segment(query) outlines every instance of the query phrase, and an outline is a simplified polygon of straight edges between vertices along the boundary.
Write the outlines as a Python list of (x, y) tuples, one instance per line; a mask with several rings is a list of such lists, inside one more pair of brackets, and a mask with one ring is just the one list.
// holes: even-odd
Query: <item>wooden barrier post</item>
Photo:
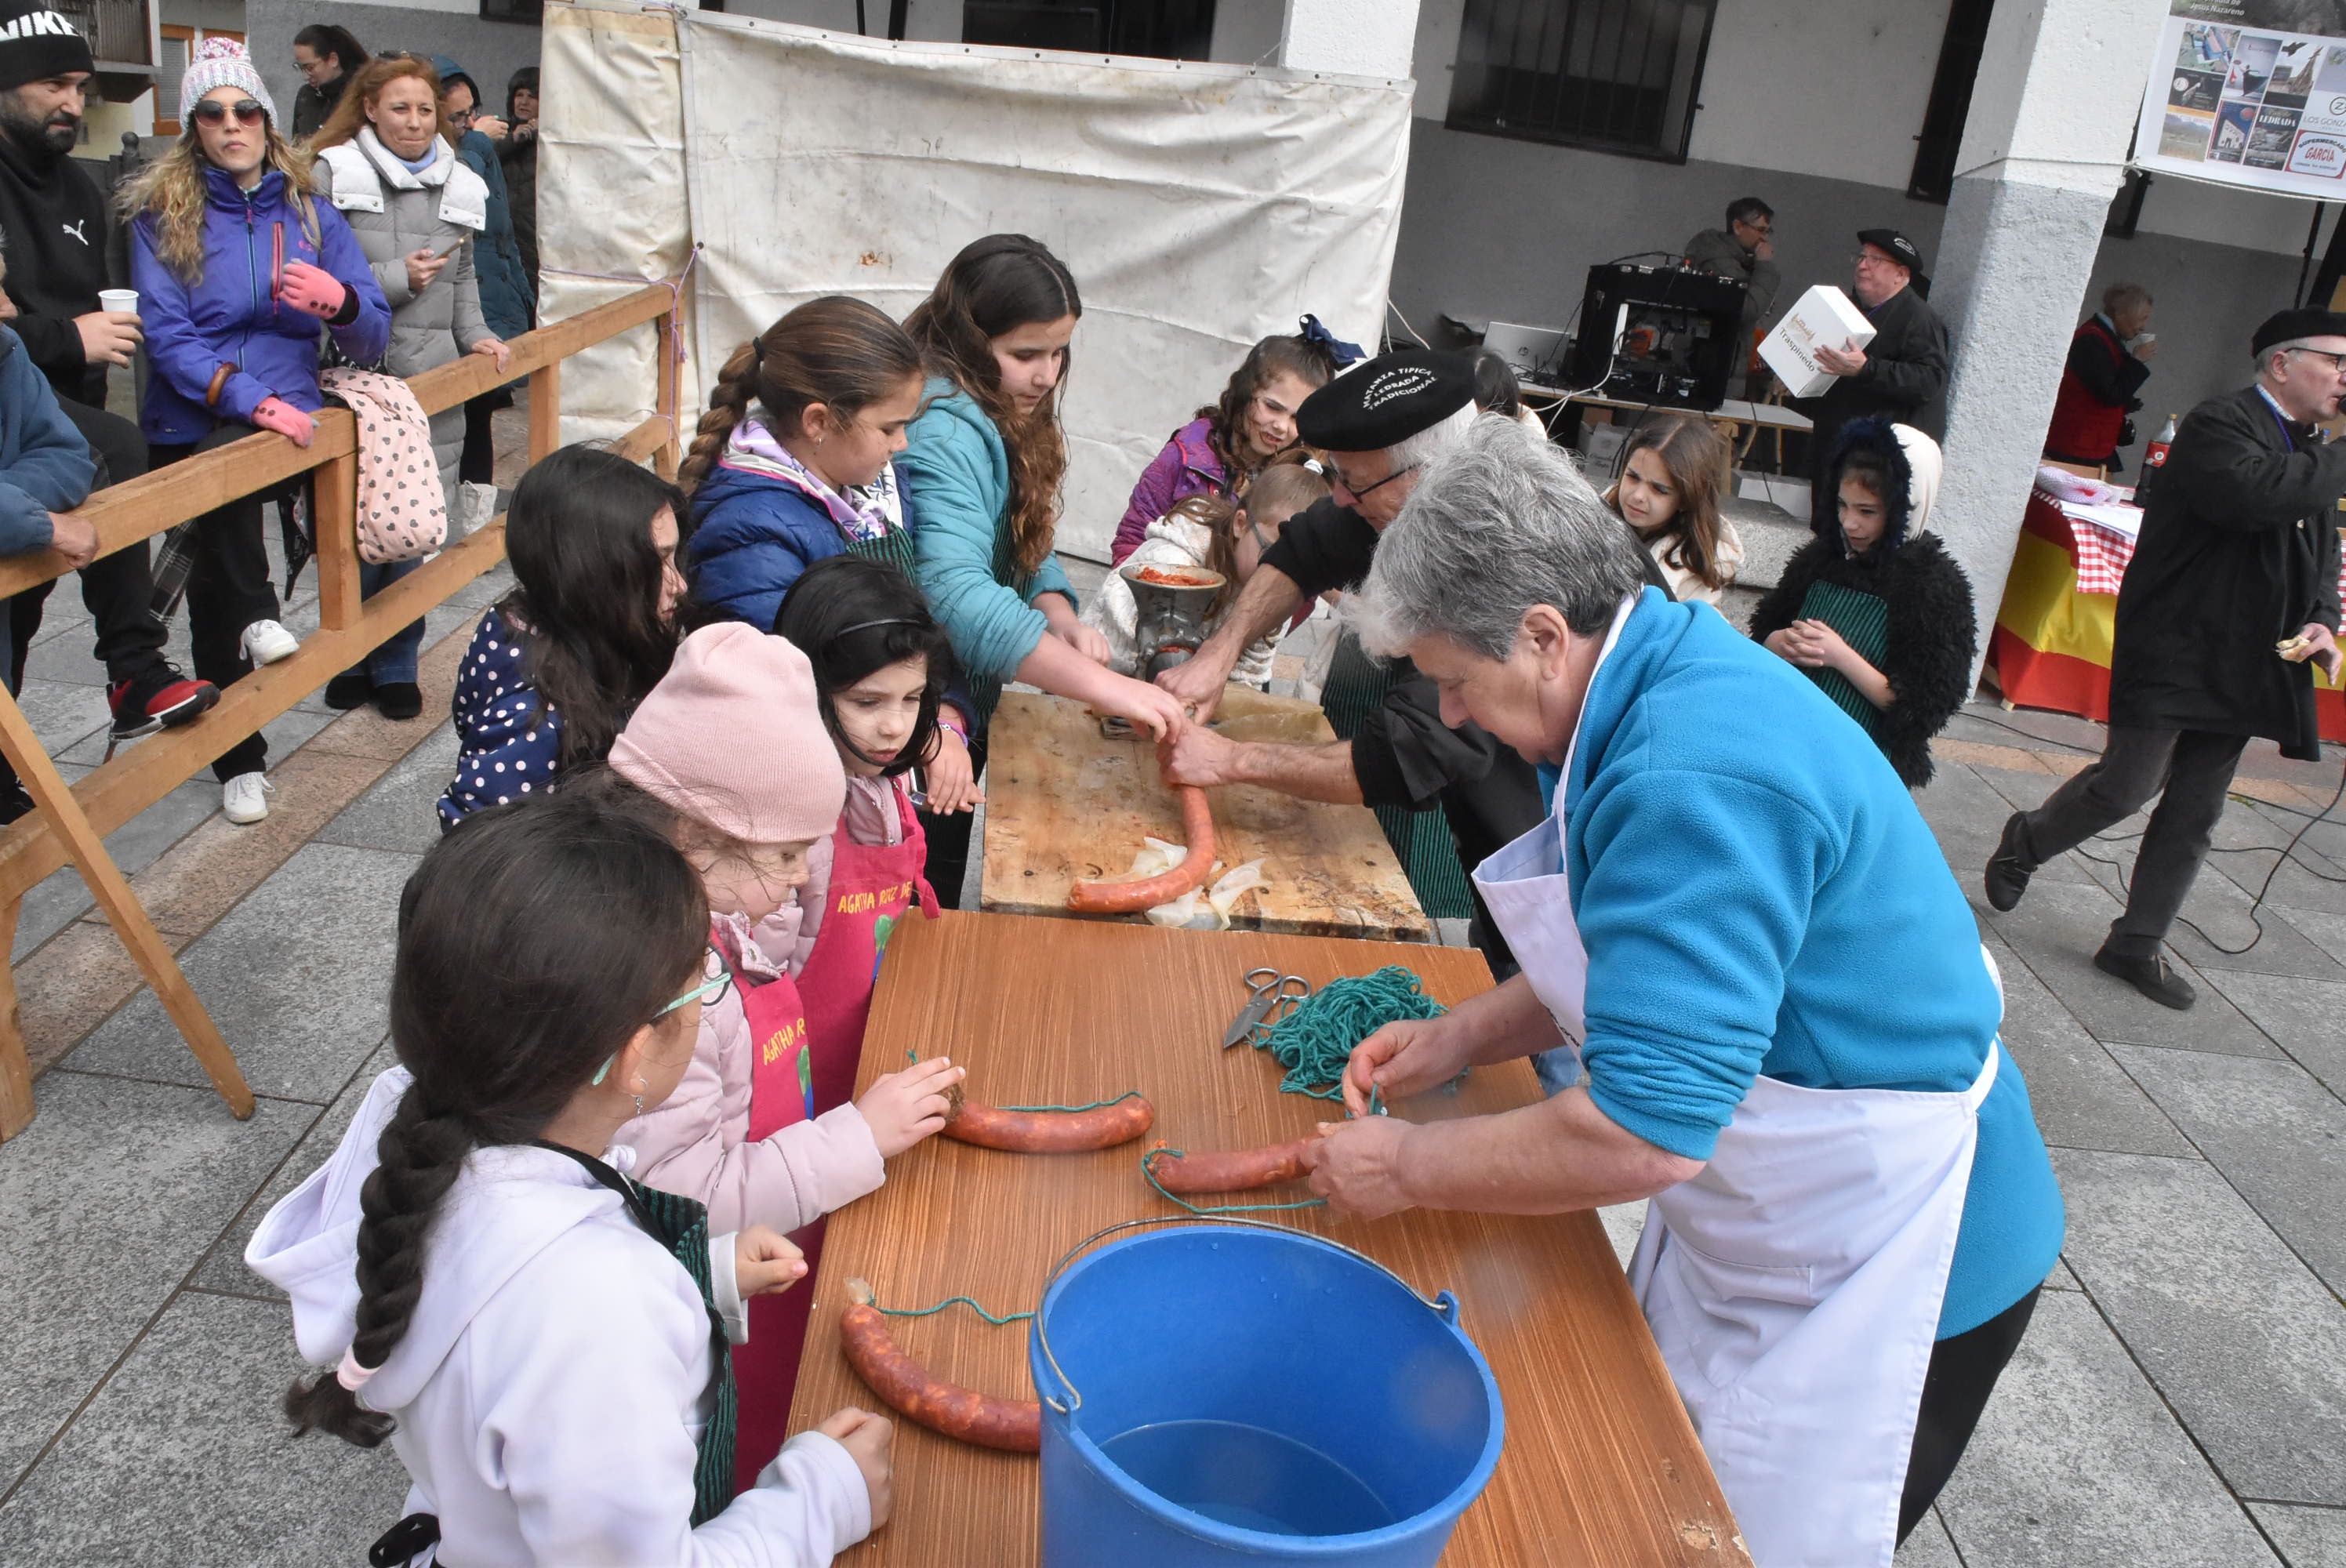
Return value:
[(529, 382), (528, 458), (534, 465), (560, 446), (561, 363), (556, 361), (534, 373)]
[(676, 316), (673, 312), (658, 317), (656, 328), (656, 395), (658, 414), (669, 422), (672, 435), (655, 459), (655, 469), (662, 478), (674, 482), (681, 463), (680, 423), (678, 416), (678, 376), (676, 334)]
[(319, 585), (321, 626), (332, 631), (347, 630), (358, 623), (362, 598), (355, 545), (357, 458), (354, 451), (330, 459), (314, 472), (312, 521)]

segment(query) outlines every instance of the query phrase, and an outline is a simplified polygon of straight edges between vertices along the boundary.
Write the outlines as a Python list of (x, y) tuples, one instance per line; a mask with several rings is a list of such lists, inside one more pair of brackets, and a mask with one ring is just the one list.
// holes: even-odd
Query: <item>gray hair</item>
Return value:
[(1386, 451), (1391, 473), (1398, 473), (1409, 468), (1430, 465), (1463, 445), (1478, 412), (1471, 401), (1441, 422), (1407, 437)]
[(1410, 499), (1379, 541), (1370, 575), (1347, 611), (1365, 647), (1395, 657), (1422, 636), (1437, 634), (1492, 660), (1508, 657), (1525, 613), (1542, 603), (1558, 610), (1576, 635), (1593, 637), (1605, 632), (1622, 599), (1638, 589), (1644, 577), (1638, 545), (1565, 453), (1502, 414), (1475, 418), (1461, 444), (1422, 475)]
[(2113, 317), (2133, 305), (2150, 306), (2154, 303), (2151, 292), (2140, 283), (2123, 282), (2113, 285), (2105, 290), (2102, 299), (2103, 311)]

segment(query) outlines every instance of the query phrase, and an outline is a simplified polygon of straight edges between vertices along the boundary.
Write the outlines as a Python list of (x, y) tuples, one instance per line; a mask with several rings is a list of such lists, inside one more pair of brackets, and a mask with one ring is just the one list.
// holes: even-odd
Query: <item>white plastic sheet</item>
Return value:
[[(888, 42), (701, 12), (642, 16), (673, 29), (681, 57), (680, 148), (659, 74), (672, 64), (636, 32), (581, 27), (597, 13), (547, 6), (547, 116), (561, 114), (563, 188), (586, 194), (541, 233), (548, 267), (645, 275), (680, 268), (689, 240), (703, 246), (690, 285), (688, 418), (731, 350), (793, 305), (829, 292), (854, 293), (903, 318), (964, 244), (990, 231), (1025, 231), (1049, 244), (1076, 275), (1086, 306), (1063, 409), (1072, 448), (1060, 547), (1102, 559), (1134, 480), (1173, 430), (1214, 399), (1251, 341), (1315, 312), (1340, 336), (1372, 348), (1380, 332), (1401, 205), (1412, 105), (1410, 85), (1248, 67)], [(584, 373), (566, 386), (566, 405), (623, 427), (626, 412), (586, 401), (646, 393)], [(566, 280), (562, 301), (607, 298)], [(681, 168), (689, 195), (680, 210), (668, 182)]]

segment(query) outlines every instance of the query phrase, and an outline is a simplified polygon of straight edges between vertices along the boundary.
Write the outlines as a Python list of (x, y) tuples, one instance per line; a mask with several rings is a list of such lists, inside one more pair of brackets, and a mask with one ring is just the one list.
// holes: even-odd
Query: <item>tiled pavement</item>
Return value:
[[(239, 1260), (257, 1216), (323, 1156), (382, 1063), (393, 895), (434, 836), (430, 806), (454, 754), (449, 730), (328, 716), (311, 703), (277, 727), (280, 789), (271, 830), (228, 829), (208, 784), (189, 785), (114, 838), (261, 1097), (250, 1123), (230, 1120), (66, 873), (28, 899), (15, 958), (42, 1075), (37, 1122), (0, 1151), (0, 1552), (10, 1564), (350, 1563), (397, 1512), (404, 1481), (393, 1456), (285, 1436), (274, 1403), (297, 1365), (282, 1302)], [(2208, 933), (2178, 941), (2203, 1001), (2182, 1015), (2145, 1003), (2088, 966), (2127, 860), (2122, 839), (2045, 868), (2018, 911), (1980, 918), (2007, 983), (2006, 1044), (2027, 1076), (2070, 1206), (2067, 1257), (1940, 1509), (1901, 1554), (1902, 1568), (2125, 1564), (2128, 1568), (2346, 1567), (2346, 821), (2310, 828), (2250, 923), (2250, 906), (2283, 845), (2337, 789), (2337, 763), (2293, 765), (2256, 752), (2189, 911)], [(1967, 891), (2006, 814), (2037, 800), (2098, 744), (2094, 726), (1975, 705), (1951, 728), (1923, 806)], [(51, 746), (87, 762), (103, 716), (77, 619), (63, 607), (34, 657), (26, 704)], [(455, 647), (495, 579), (434, 621), (430, 711), (443, 711)], [(1637, 1217), (1606, 1217), (1625, 1242)]]

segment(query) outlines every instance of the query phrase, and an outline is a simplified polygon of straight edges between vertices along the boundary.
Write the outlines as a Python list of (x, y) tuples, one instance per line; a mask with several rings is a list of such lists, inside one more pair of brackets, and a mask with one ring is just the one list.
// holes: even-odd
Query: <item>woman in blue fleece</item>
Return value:
[(1714, 610), (1641, 591), (1635, 549), (1566, 457), (1505, 421), (1483, 419), (1462, 451), (1430, 469), (1381, 544), (1360, 605), (1371, 642), (1408, 654), (1440, 687), (1445, 720), (1474, 720), (1538, 765), (1561, 767), (1556, 817), (1484, 861), (1474, 876), (1524, 973), (1436, 1021), (1392, 1025), (1361, 1044), (1345, 1074), (1350, 1107), (1433, 1089), (1464, 1069), (1569, 1044), (1584, 1058), (1586, 1084), (1504, 1115), (1432, 1122), (1369, 1117), (1339, 1127), (1318, 1145), (1312, 1185), (1341, 1211), (1370, 1217), (1412, 1205), (1541, 1214), (1652, 1198), (1631, 1281), (1757, 1563), (1890, 1565), (1893, 1549), (1946, 1481), (2059, 1254), (2063, 1206), (2021, 1075), (1996, 1043), (2002, 999), (1968, 907), (1904, 788), (1878, 748), (1797, 670), (1737, 634)]

